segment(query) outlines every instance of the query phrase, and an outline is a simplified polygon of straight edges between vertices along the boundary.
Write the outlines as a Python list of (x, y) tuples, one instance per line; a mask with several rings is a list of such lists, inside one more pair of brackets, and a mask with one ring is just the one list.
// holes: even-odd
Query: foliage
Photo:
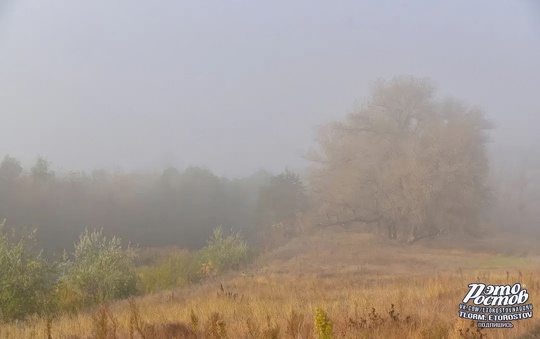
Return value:
[(35, 252), (35, 231), (23, 230), (21, 235), (17, 238), (14, 231), (10, 233), (5, 229), (5, 219), (0, 225), (0, 320), (8, 320), (19, 319), (34, 313), (44, 313), (51, 307), (50, 302), (52, 287), (52, 282), (54, 278), (54, 267), (48, 264), (41, 254)]
[(285, 221), (294, 220), (297, 212), (303, 211), (306, 207), (307, 201), (307, 197), (304, 186), (298, 174), (288, 170), (271, 178), (269, 184), (260, 189), (259, 194), (257, 208), (257, 223), (260, 228), (265, 228), (279, 222)]
[(212, 236), (208, 241), (208, 245), (196, 253), (195, 261), (203, 271), (204, 274), (209, 275), (234, 269), (238, 269), (241, 265), (246, 263), (249, 259), (249, 253), (247, 245), (240, 233), (232, 233), (228, 236), (224, 238), (222, 227), (220, 226), (215, 228)]
[(23, 168), (17, 159), (7, 156), (0, 163), (0, 220), (6, 218), (16, 225), (31, 225), (39, 228), (38, 240), (43, 246), (45, 255), (49, 256), (62, 249), (71, 247), (88, 225), (106, 225), (106, 231), (143, 246), (156, 247), (173, 245), (193, 250), (204, 247), (215, 226), (220, 224), (227, 228), (234, 226), (246, 236), (256, 236), (256, 231), (253, 224), (259, 188), (267, 184), (271, 175), (262, 171), (247, 177), (230, 180), (216, 175), (205, 169), (192, 167), (182, 170), (170, 167), (161, 172), (144, 173), (96, 170), (90, 173), (80, 172), (53, 172), (51, 163), (41, 156), (31, 168)]
[(286, 169), (285, 172), (270, 178), (269, 183), (260, 189), (255, 214), (255, 224), (257, 232), (257, 243), (266, 250), (280, 246), (289, 240), (294, 236), (303, 231), (303, 214), (307, 207), (307, 203), (308, 199), (305, 188), (298, 174)]
[(489, 197), (487, 185), (488, 162), (485, 146), (487, 138), (486, 132), (491, 126), (480, 110), (453, 100), (435, 101), (435, 87), (429, 80), (410, 77), (398, 77), (389, 82), (379, 82), (374, 86), (372, 98), (356, 112), (348, 115), (345, 121), (332, 123), (322, 129), (317, 141), (319, 149), (309, 156), (314, 164), (311, 180), (315, 199), (326, 222), (339, 224), (351, 222), (377, 223), (388, 227), (388, 237), (406, 239), (413, 241), (423, 236), (434, 235), (444, 232), (470, 231), (478, 222), (479, 214)]
[[(10, 235), (5, 229), (5, 221), (0, 226), (0, 320), (21, 319), (32, 313), (50, 314), (59, 311), (76, 311), (82, 308), (130, 296), (141, 290), (146, 293), (182, 286), (189, 282), (196, 282), (208, 275), (238, 268), (249, 260), (250, 256), (247, 246), (239, 233), (233, 233), (225, 238), (221, 227), (216, 228), (206, 247), (192, 254), (186, 251), (179, 252), (162, 260), (157, 265), (140, 268), (138, 277), (134, 262), (136, 252), (132, 247), (122, 248), (120, 237), (107, 238), (102, 230), (84, 231), (75, 245), (73, 253), (69, 255), (65, 252), (61, 261), (50, 264), (39, 253), (34, 255), (35, 233), (26, 231), (16, 240), (14, 229)], [(94, 321), (98, 329), (107, 328), (104, 312)]]
[[(465, 335), (470, 322), (457, 317), (448, 317), (448, 310), (456, 307), (455, 296), (464, 294), (464, 282), (489, 279), (491, 283), (504, 285), (516, 281), (522, 282), (532, 296), (540, 292), (539, 268), (533, 262), (521, 272), (514, 267), (507, 267), (510, 272), (500, 270), (487, 272), (481, 261), (492, 252), (501, 249), (495, 242), (487, 252), (481, 249), (467, 250), (470, 244), (456, 243), (458, 250), (451, 257), (439, 247), (408, 247), (361, 234), (346, 232), (335, 233), (329, 230), (312, 236), (306, 247), (295, 247), (284, 265), (276, 266), (270, 261), (259, 269), (250, 270), (245, 277), (232, 274), (185, 291), (167, 301), (163, 293), (141, 299), (140, 312), (134, 303), (120, 302), (110, 306), (112, 317), (97, 309), (83, 311), (76, 316), (61, 315), (54, 319), (52, 329), (46, 333), (45, 319), (35, 317), (22, 324), (0, 324), (0, 338), (47, 338), (47, 333), (53, 338), (85, 338), (91, 335), (91, 330), (107, 326), (107, 334), (115, 331), (114, 319), (118, 319), (117, 334), (119, 338), (173, 338), (181, 329), (192, 336), (176, 335), (181, 338), (209, 338), (212, 332), (219, 337), (218, 321), (225, 320), (228, 338), (255, 338), (274, 337), (280, 327), (279, 338), (318, 338), (314, 319), (315, 305), (328, 312), (333, 324), (333, 338), (459, 338), (461, 328)], [(526, 337), (539, 332), (532, 321), (524, 321), (512, 330), (512, 337)], [(233, 300), (215, 293), (219, 281), (225, 286), (246, 294), (248, 298)], [(358, 257), (365, 259), (366, 265), (379, 267), (376, 271), (364, 270), (360, 280), (357, 274), (350, 274), (350, 268), (358, 266)], [(401, 315), (396, 311), (417, 303), (419, 296), (434, 307), (410, 307), (405, 315)], [(508, 338), (508, 329), (491, 329), (489, 338)], [(309, 265), (295, 257), (298, 252), (311, 260)], [(332, 274), (321, 275), (321, 267), (332, 267)], [(321, 249), (331, 248), (330, 244), (336, 246), (334, 250), (321, 254)], [(214, 317), (208, 322), (213, 312), (219, 312), (223, 317)], [(389, 262), (399, 265), (404, 269), (397, 271)], [(395, 257), (396, 247), (403, 254)], [(485, 241), (473, 241), (478, 245), (485, 245)], [(309, 319), (300, 316), (310, 311)], [(515, 244), (516, 237), (506, 245)], [(530, 247), (534, 248), (535, 243), (531, 240)]]
[(55, 178), (55, 172), (51, 170), (50, 169), (50, 162), (45, 158), (41, 156), (36, 160), (36, 161), (35, 165), (31, 168), (31, 173), (33, 178), (36, 180), (46, 182), (44, 181), (49, 181)]
[(181, 287), (188, 283), (192, 283), (197, 282), (206, 277), (214, 275), (219, 273), (237, 269), (248, 262), (256, 254), (247, 245), (240, 233), (232, 233), (225, 238), (221, 226), (214, 229), (213, 235), (207, 240), (207, 246), (198, 251), (191, 253), (184, 251), (178, 252), (160, 260), (160, 262), (154, 265), (141, 267), (139, 270), (140, 282), (140, 288), (143, 293), (149, 293), (176, 287)]
[(195, 279), (191, 276), (193, 256), (186, 252), (174, 253), (169, 257), (165, 258), (155, 265), (142, 267), (139, 271), (140, 279), (140, 288), (143, 293), (150, 293), (171, 288), (184, 286), (188, 282)]
[(6, 181), (11, 182), (18, 178), (22, 174), (23, 168), (18, 160), (8, 155), (6, 155), (0, 164), (0, 182), (5, 180)]
[(64, 272), (59, 285), (59, 292), (64, 306), (70, 308), (91, 305), (119, 298), (124, 298), (134, 294), (137, 290), (137, 276), (134, 265), (135, 251), (131, 248), (123, 249), (121, 245), (121, 239), (116, 237), (108, 238), (104, 236), (102, 230), (95, 230), (90, 232), (86, 229), (74, 247), (74, 252), (70, 258), (66, 255), (61, 266)]
[(333, 330), (333, 322), (329, 318), (326, 313), (322, 308), (318, 307), (315, 313), (315, 327), (319, 339), (331, 339)]

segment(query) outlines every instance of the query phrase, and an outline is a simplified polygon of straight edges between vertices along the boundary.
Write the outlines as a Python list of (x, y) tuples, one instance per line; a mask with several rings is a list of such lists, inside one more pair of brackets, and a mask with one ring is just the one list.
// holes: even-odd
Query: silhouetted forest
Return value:
[(275, 213), (267, 213), (259, 200), (259, 192), (265, 192), (263, 201), (267, 197), (272, 175), (264, 170), (244, 178), (234, 179), (219, 177), (204, 168), (191, 167), (184, 170), (169, 167), (161, 173), (133, 173), (104, 171), (59, 173), (52, 172), (50, 163), (41, 156), (30, 169), (25, 170), (17, 159), (6, 155), (0, 165), (0, 220), (6, 219), (9, 225), (19, 228), (23, 226), (37, 228), (39, 241), (44, 247), (46, 253), (58, 252), (72, 246), (84, 229), (103, 228), (106, 234), (114, 234), (127, 241), (144, 246), (156, 246), (173, 245), (185, 248), (201, 248), (212, 233), (213, 229), (221, 225), (226, 232), (233, 231), (242, 233), (249, 239), (255, 240), (256, 226), (264, 221), (255, 215), (258, 211), (269, 224)]

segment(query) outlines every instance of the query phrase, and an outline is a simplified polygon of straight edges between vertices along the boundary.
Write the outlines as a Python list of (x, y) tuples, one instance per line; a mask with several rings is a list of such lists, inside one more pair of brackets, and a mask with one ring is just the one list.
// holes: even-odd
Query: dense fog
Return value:
[[(540, 216), (537, 208), (540, 197), (540, 142), (537, 92), (540, 87), (540, 7), (533, 1), (454, 1), (443, 4), (426, 1), (343, 2), (281, 1), (269, 3), (168, 1), (60, 1), (53, 4), (35, 0), (0, 1), (0, 158), (0, 220), (7, 219), (7, 225), (36, 227), (44, 247), (51, 253), (71, 245), (85, 228), (103, 228), (109, 233), (146, 246), (171, 245), (200, 248), (216, 226), (237, 230), (256, 240), (260, 230), (293, 217), (300, 211), (315, 216), (304, 223), (345, 223), (344, 216), (358, 213), (343, 196), (331, 201), (330, 179), (320, 188), (314, 180), (312, 151), (321, 145), (320, 132), (331, 121), (341, 121), (371, 100), (374, 82), (402, 75), (431, 79), (435, 95), (428, 102), (443, 102), (449, 97), (480, 109), (491, 126), (486, 133), (487, 170), (483, 175), (482, 187), (489, 186), (489, 194), (475, 196), (482, 201), (482, 228), (537, 233)], [(290, 190), (304, 199), (290, 210), (276, 203)], [(385, 222), (402, 214), (377, 207)], [(346, 178), (344, 172), (327, 173), (323, 167), (321, 176)], [(355, 139), (379, 144), (379, 139)], [(349, 208), (339, 216), (335, 209)]]

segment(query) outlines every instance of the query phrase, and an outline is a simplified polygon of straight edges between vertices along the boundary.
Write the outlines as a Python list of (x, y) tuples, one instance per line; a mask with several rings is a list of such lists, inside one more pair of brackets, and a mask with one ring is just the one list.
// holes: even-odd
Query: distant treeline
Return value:
[(9, 225), (36, 227), (39, 237), (48, 252), (69, 248), (85, 228), (103, 228), (105, 232), (144, 246), (174, 245), (191, 249), (203, 247), (212, 230), (221, 225), (223, 230), (241, 232), (248, 241), (258, 240), (268, 248), (304, 230), (304, 226), (349, 226), (360, 223), (367, 231), (409, 242), (446, 235), (481, 236), (494, 229), (525, 233), (538, 232), (540, 186), (538, 176), (540, 165), (534, 152), (530, 155), (531, 162), (505, 172), (490, 164), (487, 145), (493, 124), (480, 109), (455, 99), (438, 100), (435, 83), (428, 79), (399, 75), (389, 81), (379, 81), (373, 85), (371, 98), (344, 119), (322, 125), (315, 139), (317, 145), (305, 157), (312, 163), (306, 175), (309, 195), (297, 173), (286, 171), (274, 176), (262, 171), (245, 178), (232, 180), (219, 177), (207, 170), (193, 167), (182, 170), (169, 168), (160, 173), (132, 173), (97, 171), (90, 173), (54, 173), (46, 159), (41, 158), (26, 172), (15, 158), (6, 156), (0, 164), (0, 221), (5, 218)]
[(90, 173), (74, 172), (59, 174), (51, 170), (49, 162), (41, 156), (29, 170), (24, 170), (17, 159), (7, 155), (0, 164), (0, 221), (6, 218), (10, 225), (19, 227), (26, 226), (37, 228), (39, 241), (48, 253), (59, 252), (65, 248), (70, 248), (85, 228), (103, 228), (107, 234), (113, 234), (142, 246), (154, 246), (173, 245), (188, 248), (202, 248), (215, 227), (221, 225), (225, 231), (229, 230), (240, 231), (248, 238), (256, 233), (254, 224), (257, 212), (261, 207), (258, 202), (261, 189), (271, 181), (272, 175), (264, 171), (260, 171), (248, 177), (232, 180), (220, 177), (205, 169), (193, 167), (181, 171), (171, 167), (160, 173), (133, 173), (98, 171)]

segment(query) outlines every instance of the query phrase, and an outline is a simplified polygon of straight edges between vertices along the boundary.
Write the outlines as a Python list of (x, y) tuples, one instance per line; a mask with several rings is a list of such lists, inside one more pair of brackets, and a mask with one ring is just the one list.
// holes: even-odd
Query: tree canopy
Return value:
[(321, 129), (317, 139), (318, 148), (308, 155), (313, 164), (310, 180), (314, 197), (321, 215), (325, 216), (327, 223), (344, 223), (355, 222), (376, 223), (386, 226), (389, 238), (402, 238), (413, 241), (421, 237), (445, 232), (470, 231), (476, 226), (479, 214), (489, 195), (487, 184), (488, 159), (486, 153), (487, 130), (492, 127), (481, 110), (452, 99), (436, 100), (434, 84), (428, 79), (401, 76), (388, 81), (380, 81), (374, 84), (371, 98), (355, 112), (348, 115), (344, 121), (329, 123)]

